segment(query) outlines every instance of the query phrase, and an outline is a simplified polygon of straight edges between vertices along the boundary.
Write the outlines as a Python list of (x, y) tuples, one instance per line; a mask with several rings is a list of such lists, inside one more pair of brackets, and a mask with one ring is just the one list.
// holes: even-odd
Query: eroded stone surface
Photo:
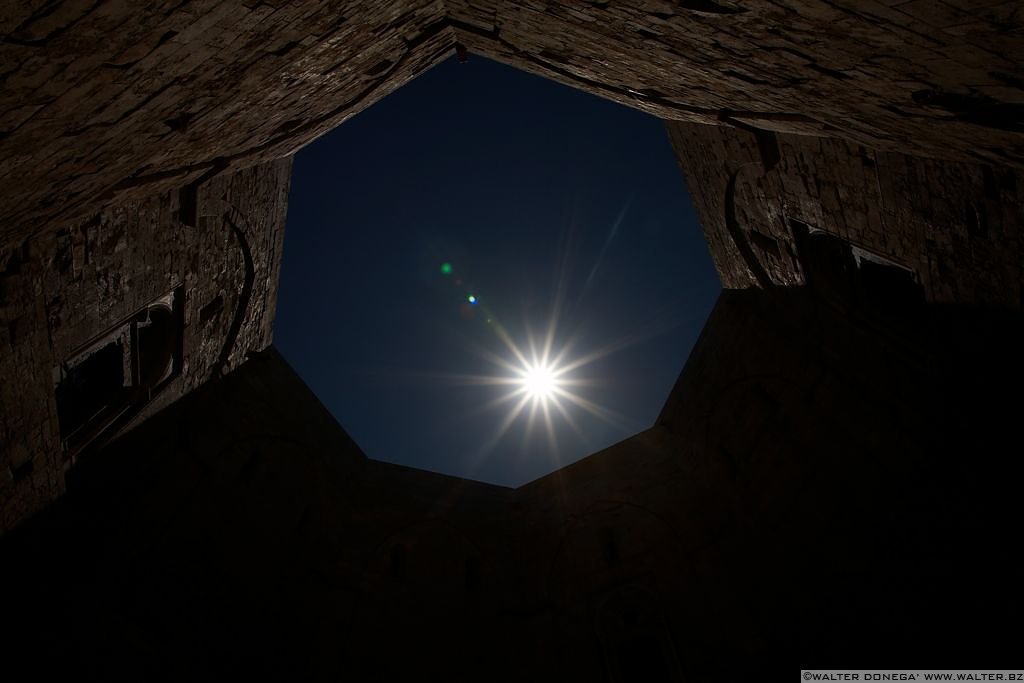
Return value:
[[(180, 223), (181, 196), (178, 191), (113, 206), (94, 217), (54, 233), (44, 234), (0, 255), (0, 389), (0, 474), (0, 503), (0, 529), (8, 528), (62, 492), (68, 461), (61, 442), (54, 391), (55, 368), (84, 343), (156, 299), (179, 287), (185, 295), (182, 374), (134, 419), (135, 424), (200, 385), (242, 363), (249, 352), (264, 349), (271, 340), (291, 164), (290, 158), (218, 177), (199, 190), (196, 227)], [(252, 258), (251, 290), (242, 302), (247, 265), (232, 223), (245, 235)], [(230, 332), (238, 315), (237, 332)]]
[(603, 2), (564, 3), (543, 1), (448, 0), (446, 5), (460, 41), (479, 52), (564, 83), (645, 110), (661, 118), (702, 123), (726, 122), (784, 132), (840, 137), (875, 148), (892, 149), (925, 156), (1024, 164), (1024, 98), (1020, 67), (1024, 60), (1019, 2), (931, 2), (794, 0), (689, 2)]
[[(1020, 464), (1007, 447), (1018, 442), (1021, 321), (973, 304), (1021, 307), (1021, 52), (1019, 3), (1000, 0), (712, 0), (379, 2), (215, 0), (183, 2), (21, 0), (0, 5), (0, 183), (0, 533), (71, 489), (52, 509), (3, 539), (8, 679), (91, 675), (100, 679), (344, 679), (365, 670), (388, 681), (437, 676), (452, 680), (655, 680), (738, 680), (765, 675), (765, 662), (820, 651), (837, 662), (863, 653), (953, 667), (1020, 649), (1014, 619), (1022, 602), (1018, 552)], [(287, 155), (443, 57), (456, 41), (503, 61), (665, 117), (726, 288), (655, 426), (639, 435), (514, 491), (368, 460), (273, 349), (241, 362), (270, 343), (289, 171)], [(139, 427), (66, 472), (53, 389), (54, 365), (113, 323), (176, 286), (185, 293), (182, 375), (135, 419)], [(914, 273), (928, 301), (890, 311), (836, 304), (807, 275), (792, 221), (887, 258)]]
[(1023, 20), (1013, 0), (975, 2), (778, 0), (754, 3), (727, 0), (675, 3), (652, 1), (559, 3), (543, 1), (455, 0), (256, 2), (251, 0), (46, 2), (8, 2), (1, 18), (0, 164), (2, 243), (13, 243), (36, 231), (57, 228), (114, 201), (157, 193), (231, 166), (233, 170), (291, 153), (448, 55), (457, 42), (496, 59), (666, 118), (844, 138), (869, 147), (933, 157), (1024, 166)]
[[(771, 135), (759, 145), (756, 134), (738, 129), (668, 122), (667, 127), (684, 171), (716, 266), (726, 288), (761, 286), (755, 272), (759, 268), (768, 275), (769, 285), (796, 285), (804, 282), (790, 219), (794, 219), (890, 259), (914, 271), (929, 301), (940, 303), (968, 303), (1019, 308), (1024, 306), (1024, 252), (1019, 229), (1024, 222), (1024, 177), (1015, 169), (972, 163), (939, 161), (874, 150), (842, 140), (792, 135)], [(731, 210), (742, 233), (738, 241), (732, 236), (727, 222)], [(774, 146), (779, 156), (773, 168), (770, 157)], [(748, 247), (755, 260), (753, 264), (741, 251)], [(730, 184), (735, 192), (730, 207)]]
[(121, 0), (117, 2), (8, 2), (2, 23), (0, 114), (0, 176), (4, 189), (0, 207), (4, 243), (88, 214), (98, 205), (163, 192), (230, 165), (232, 170), (288, 155), (409, 80), (442, 57), (452, 45), (439, 2), (345, 2), (338, 0), (304, 2), (225, 0), (196, 2)]

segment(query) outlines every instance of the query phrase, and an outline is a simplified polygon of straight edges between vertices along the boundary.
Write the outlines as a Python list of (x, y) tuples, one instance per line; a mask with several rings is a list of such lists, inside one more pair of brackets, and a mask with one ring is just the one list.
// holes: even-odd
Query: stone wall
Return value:
[(701, 123), (732, 123), (778, 131), (843, 138), (865, 145), (931, 157), (970, 159), (1020, 166), (1024, 160), (1024, 95), (1019, 64), (1024, 63), (1024, 45), (1019, 37), (1022, 19), (1017, 3), (1009, 1), (959, 2), (780, 0), (753, 2), (730, 0), (565, 3), (547, 1), (447, 0), (446, 5), (458, 39), (473, 50), (532, 72), (647, 111), (660, 118)]
[(286, 156), (398, 87), (439, 60), (453, 45), (439, 2), (426, 0), (355, 2), (328, 0), (306, 2), (231, 0), (78, 2), (17, 0), (0, 9), (0, 79), (0, 185), (0, 246), (87, 215), (104, 204), (157, 194), (201, 178)]
[(1024, 223), (1024, 176), (1010, 168), (979, 164), (921, 159), (893, 152), (884, 152), (836, 139), (780, 134), (762, 134), (737, 129), (668, 122), (667, 126), (724, 287), (737, 288), (759, 285), (755, 271), (760, 269), (774, 285), (802, 284), (803, 275), (790, 221), (795, 220), (893, 260), (915, 272), (929, 301), (975, 303), (1020, 308), (1024, 303), (1024, 249), (1019, 230)]
[(870, 147), (935, 157), (1024, 166), (1021, 16), (1014, 1), (775, 0), (755, 3), (735, 0), (592, 2), (469, 0), (404, 0), (287, 2), (239, 0), (78, 2), (17, 0), (0, 12), (0, 76), (4, 85), (0, 97), (0, 246), (42, 230), (55, 229), (112, 202), (159, 193), (202, 177), (288, 155), (438, 62), (459, 42), (471, 50), (665, 118), (843, 138)]
[[(253, 676), (306, 680), (443, 676), (450, 680), (732, 680), (800, 657), (845, 660), (868, 653), (884, 662), (929, 658), (934, 668), (954, 668), (964, 659), (998, 661), (1017, 650), (1012, 622), (1022, 603), (1016, 544), (1006, 542), (1021, 520), (1014, 489), (1021, 466), (1001, 445), (1015, 430), (1015, 407), (1000, 398), (1024, 376), (1017, 349), (1023, 338), (1020, 323), (936, 305), (906, 331), (886, 329), (835, 311), (806, 287), (725, 291), (655, 427), (516, 491), (369, 461), (273, 350), (186, 397), (72, 470), (68, 494), (48, 512), (4, 538), (0, 577), (20, 591), (4, 603), (19, 616), (4, 639), (37, 674), (88, 670), (105, 679), (164, 676), (230, 680)], [(65, 628), (35, 636), (55, 620)]]
[[(33, 238), (0, 255), (0, 377), (0, 501), (0, 530), (6, 530), (63, 491), (64, 470), (72, 464), (62, 448), (54, 393), (56, 368), (80, 346), (159, 297), (180, 287), (184, 295), (183, 362), (180, 375), (133, 422), (139, 421), (218, 374), (239, 366), (248, 352), (262, 350), (271, 340), (291, 166), (290, 158), (219, 177), (197, 190), (192, 226), (182, 224), (182, 196), (189, 202), (188, 193), (174, 192), (114, 206), (78, 224)], [(252, 286), (242, 303), (248, 268), (234, 225), (245, 238), (252, 260)]]
[[(0, 197), (0, 530), (9, 529), (69, 488), (67, 495), (0, 541), (4, 608), (5, 678), (83, 675), (106, 679), (337, 678), (364, 670), (382, 680), (444, 674), (450, 679), (734, 680), (783, 655), (788, 668), (811, 652), (831, 664), (871, 652), (876, 661), (954, 667), (1015, 651), (1013, 620), (1022, 603), (1015, 535), (1020, 523), (1016, 423), (1021, 321), (970, 304), (1021, 307), (1020, 168), (1023, 164), (1020, 17), (1013, 2), (829, 2), (814, 0), (664, 2), (250, 2), (246, 0), (164, 3), (15, 2), (2, 10)], [(631, 439), (514, 491), (368, 461), (269, 345), (291, 161), (284, 157), (443, 58), (455, 44), (666, 118), (727, 288), (655, 426)], [(54, 369), (82, 344), (168, 290), (184, 294), (182, 373), (111, 442), (72, 461), (62, 450), (54, 398)], [(806, 276), (792, 221), (853, 243), (913, 270), (929, 301), (894, 320), (825, 300)]]

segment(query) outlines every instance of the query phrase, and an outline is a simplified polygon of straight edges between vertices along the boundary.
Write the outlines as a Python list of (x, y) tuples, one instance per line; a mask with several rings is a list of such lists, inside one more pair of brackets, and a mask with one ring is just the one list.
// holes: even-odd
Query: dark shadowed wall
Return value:
[[(886, 667), (926, 658), (937, 669), (983, 660), (996, 667), (1013, 649), (1012, 616), (1022, 603), (1015, 565), (1020, 549), (1005, 536), (1021, 520), (1013, 490), (1020, 466), (998, 445), (1012, 435), (1012, 411), (996, 394), (1021, 379), (1021, 363), (1006, 364), (1021, 337), (1020, 322), (970, 309), (931, 305), (914, 312), (915, 324), (897, 333), (880, 329), (872, 312), (851, 318), (808, 287), (724, 292), (657, 426), (516, 491), (368, 461), (273, 350), (193, 393), (74, 470), (67, 495), (47, 513), (6, 537), (2, 550), (7, 586), (52, 585), (45, 593), (20, 590), (6, 601), (20, 621), (6, 639), (36, 671), (87, 670), (111, 679), (135, 676), (216, 680), (267, 674), (295, 679), (378, 678), (431, 674), (461, 679), (731, 680), (777, 659), (811, 666), (869, 656)], [(35, 635), (56, 621), (63, 627), (41, 639)]]

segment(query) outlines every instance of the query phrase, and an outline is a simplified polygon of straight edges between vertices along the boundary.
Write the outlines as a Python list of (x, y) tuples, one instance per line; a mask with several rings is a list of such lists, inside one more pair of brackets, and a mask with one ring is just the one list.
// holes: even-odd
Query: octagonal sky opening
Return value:
[(504, 486), (523, 485), (652, 426), (708, 316), (721, 287), (664, 125), (654, 117), (474, 55), (465, 63), (450, 58), (302, 150), (294, 160), (274, 341), (291, 365), (370, 458)]

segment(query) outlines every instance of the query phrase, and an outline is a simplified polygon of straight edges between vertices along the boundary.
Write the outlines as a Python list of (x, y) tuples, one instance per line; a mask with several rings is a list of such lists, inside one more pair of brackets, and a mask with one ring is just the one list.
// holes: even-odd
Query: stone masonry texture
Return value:
[[(932, 302), (1021, 306), (1021, 161), (1020, 18), (1012, 3), (778, 1), (754, 4), (730, 2), (404, 2), (62, 2), (9, 2), (0, 15), (2, 70), (0, 157), (0, 249), (4, 387), (0, 484), (5, 491), (4, 529), (60, 493), (67, 462), (58, 446), (52, 369), (74, 349), (132, 310), (177, 286), (186, 297), (185, 372), (146, 415), (269, 343), (288, 180), (285, 157), (447, 56), (456, 45), (665, 118), (725, 287), (804, 284), (790, 223), (794, 219), (910, 268)], [(245, 315), (260, 317), (258, 336), (246, 322), (226, 360), (222, 349), (246, 281), (244, 255), (234, 242), (235, 227), (253, 239), (256, 277)], [(726, 216), (735, 217), (739, 232), (731, 235)]]
[[(973, 163), (939, 161), (875, 150), (843, 140), (785, 134), (771, 135), (768, 144), (778, 150), (778, 163), (766, 162), (755, 133), (733, 128), (666, 122), (710, 248), (724, 286), (732, 289), (758, 285), (727, 226), (726, 215), (733, 210), (746, 241), (775, 286), (804, 283), (789, 221), (794, 219), (893, 260), (915, 272), (929, 301), (940, 303), (974, 303), (1020, 309), (1024, 304), (1024, 246), (1019, 228), (1024, 224), (1024, 175), (1012, 168)], [(729, 207), (729, 182), (735, 182), (734, 198)]]
[(150, 196), (202, 177), (288, 155), (428, 68), (453, 45), (439, 2), (390, 2), (199, 0), (195, 2), (135, 0), (30, 2), (6, 2), (0, 14), (2, 90), (0, 94), (0, 179), (5, 189), (0, 207), (3, 241), (22, 238), (44, 227), (84, 216), (100, 205), (128, 197)]
[(586, 2), (411, 1), (393, 2), (202, 0), (194, 2), (14, 0), (0, 11), (0, 180), (4, 189), (0, 211), (0, 242), (11, 242), (82, 217), (113, 201), (161, 192), (199, 178), (290, 154), (443, 58), (458, 42), (482, 54), (672, 120), (742, 126), (840, 138), (871, 147), (929, 157), (1024, 166), (1024, 79), (1020, 5), (1013, 1), (776, 0), (756, 3), (735, 0)]
[[(157, 298), (180, 286), (185, 294), (182, 374), (136, 419), (140, 420), (212, 378), (236, 314), (243, 316), (224, 371), (243, 362), (247, 352), (263, 350), (271, 341), (291, 160), (285, 159), (216, 178), (200, 190), (197, 227), (184, 226), (179, 220), (180, 193), (174, 192), (114, 206), (81, 223), (28, 240), (23, 246), (0, 254), (0, 378), (0, 482), (3, 486), (0, 510), (0, 529), (8, 528), (62, 491), (65, 469), (70, 466), (61, 447), (54, 395), (54, 370), (75, 348)], [(238, 308), (246, 267), (242, 252), (228, 221), (235, 221), (247, 238), (254, 262), (253, 288), (244, 311)], [(199, 311), (215, 300), (220, 303), (210, 307), (205, 321)], [(32, 470), (22, 479), (13, 473)]]
[[(105, 680), (605, 680), (732, 681), (769, 674), (765, 662), (855, 662), (866, 653), (879, 665), (1014, 666), (999, 657), (1018, 650), (1021, 589), (1019, 441), (1024, 250), (1024, 10), (1011, 0), (583, 0), (579, 2), (476, 0), (13, 0), (0, 5), (0, 569), (3, 680), (89, 678)], [(293, 153), (456, 51), (471, 51), (663, 118), (725, 288), (655, 425), (619, 444), (515, 490), (370, 461), (271, 346)], [(54, 388), (60, 365), (107, 330), (171, 290), (183, 295), (181, 373), (138, 414), (81, 452), (64, 450)]]

